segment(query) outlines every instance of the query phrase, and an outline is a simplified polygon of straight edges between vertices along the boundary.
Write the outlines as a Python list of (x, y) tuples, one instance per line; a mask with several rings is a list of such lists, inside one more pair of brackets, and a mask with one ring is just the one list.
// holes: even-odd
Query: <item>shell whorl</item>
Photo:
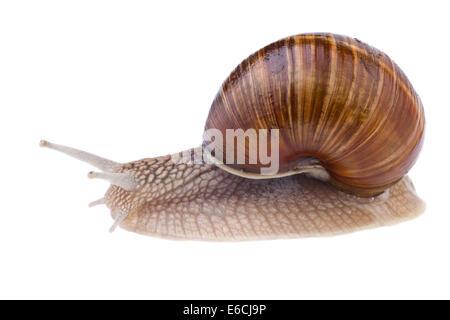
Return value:
[[(403, 177), (414, 164), (423, 143), (424, 121), (423, 107), (418, 96), (402, 71), (386, 54), (353, 38), (331, 34), (303, 34), (286, 38), (271, 44), (253, 54), (241, 63), (224, 82), (212, 104), (205, 129), (217, 128), (225, 135), (225, 129), (279, 129), (279, 144), (280, 172), (289, 171), (304, 158), (316, 158), (330, 175), (330, 182), (344, 190), (364, 196), (380, 193)], [(235, 165), (244, 171), (255, 172), (260, 166), (248, 164)]]

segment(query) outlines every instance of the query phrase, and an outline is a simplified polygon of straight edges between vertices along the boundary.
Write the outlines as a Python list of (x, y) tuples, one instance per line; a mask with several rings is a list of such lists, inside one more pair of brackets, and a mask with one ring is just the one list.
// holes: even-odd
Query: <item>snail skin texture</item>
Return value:
[[(423, 144), (424, 128), (424, 113), (420, 99), (402, 71), (387, 55), (353, 38), (331, 34), (303, 34), (279, 40), (258, 51), (242, 62), (226, 79), (213, 102), (204, 129), (216, 129), (225, 135), (226, 129), (279, 129), (279, 171), (275, 174), (263, 176), (257, 172), (264, 165), (259, 157), (256, 163), (224, 164), (218, 160), (220, 154), (224, 160), (230, 151), (224, 145), (207, 161), (197, 161), (206, 145), (178, 154), (140, 160), (121, 164), (75, 149), (43, 141), (40, 145), (63, 152), (98, 167), (102, 172), (90, 172), (88, 177), (108, 179), (112, 184), (103, 197), (90, 205), (104, 204), (110, 209), (114, 222), (111, 231), (118, 227), (142, 234), (167, 238), (227, 241), (334, 235), (368, 228), (393, 224), (416, 217), (424, 211), (426, 205), (416, 194), (412, 182), (406, 175), (416, 160)], [(245, 146), (245, 160), (249, 159), (251, 148), (249, 144)]]

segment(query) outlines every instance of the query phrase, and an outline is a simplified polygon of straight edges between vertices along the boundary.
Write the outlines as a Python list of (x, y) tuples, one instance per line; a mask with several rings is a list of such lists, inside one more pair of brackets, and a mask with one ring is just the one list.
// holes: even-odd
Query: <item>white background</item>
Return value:
[[(1, 132), (0, 227), (0, 298), (315, 298), (450, 298), (450, 222), (448, 172), (450, 119), (449, 92), (449, 11), (446, 1), (421, 3), (397, 1), (276, 1), (178, 1), (0, 1), (0, 128)], [(421, 97), (426, 111), (426, 139), (422, 153), (410, 173), (419, 195), (427, 201), (427, 212), (417, 219), (400, 225), (329, 238), (233, 243), (179, 242), (146, 237), (120, 230), (107, 233), (112, 221), (105, 206), (88, 209), (87, 203), (102, 196), (108, 186), (106, 182), (86, 179), (90, 166), (37, 146), (41, 138), (87, 150), (117, 161), (127, 161), (179, 151), (199, 144), (209, 107), (222, 82), (236, 65), (251, 53), (275, 40), (298, 33), (322, 31), (350, 35), (385, 51), (400, 65)]]

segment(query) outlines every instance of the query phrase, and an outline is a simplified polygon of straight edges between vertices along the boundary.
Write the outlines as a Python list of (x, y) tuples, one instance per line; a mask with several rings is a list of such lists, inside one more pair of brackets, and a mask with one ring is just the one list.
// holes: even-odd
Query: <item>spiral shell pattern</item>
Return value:
[[(330, 175), (332, 184), (346, 191), (364, 196), (380, 193), (403, 177), (413, 165), (422, 147), (425, 121), (422, 103), (402, 70), (384, 53), (356, 39), (332, 34), (302, 34), (283, 39), (269, 45), (253, 54), (241, 63), (225, 81), (213, 102), (204, 129), (216, 128), (223, 132), (225, 138), (225, 129), (279, 129), (279, 148), (280, 172), (287, 172), (307, 157), (317, 159)], [(234, 166), (245, 171), (257, 172), (259, 165), (246, 164)], [(226, 148), (222, 148), (225, 157)]]

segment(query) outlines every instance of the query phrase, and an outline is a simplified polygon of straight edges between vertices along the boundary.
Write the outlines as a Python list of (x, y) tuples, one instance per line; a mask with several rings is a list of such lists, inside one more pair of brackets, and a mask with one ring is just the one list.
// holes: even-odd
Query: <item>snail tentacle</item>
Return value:
[[(59, 151), (72, 157), (92, 165), (103, 171), (104, 172), (96, 172), (92, 171), (88, 173), (88, 177), (92, 179), (95, 178), (103, 179), (108, 181), (112, 184), (121, 187), (126, 190), (133, 190), (139, 187), (139, 185), (133, 175), (129, 173), (118, 173), (122, 165), (118, 163), (98, 156), (81, 150), (62, 145), (51, 143), (45, 140), (40, 140), (40, 146)], [(101, 204), (100, 199), (88, 205), (90, 206)]]
[(91, 202), (88, 205), (88, 207), (92, 207), (105, 204), (104, 197), (103, 197), (99, 199)]
[(40, 146), (55, 150), (63, 153), (77, 159), (90, 164), (99, 169), (105, 172), (117, 172), (121, 165), (121, 164), (87, 152), (77, 149), (62, 145), (52, 143), (45, 140), (40, 140)]
[(115, 185), (120, 187), (128, 191), (134, 190), (138, 188), (140, 186), (139, 185), (135, 178), (132, 174), (126, 173), (118, 173), (100, 172), (96, 172), (92, 171), (88, 173), (88, 177), (91, 179), (97, 178), (102, 179), (109, 181), (112, 185)]
[(110, 233), (114, 232), (117, 227), (124, 221), (127, 216), (127, 214), (125, 214), (120, 211), (118, 211), (115, 219), (113, 224), (112, 225), (109, 230)]

